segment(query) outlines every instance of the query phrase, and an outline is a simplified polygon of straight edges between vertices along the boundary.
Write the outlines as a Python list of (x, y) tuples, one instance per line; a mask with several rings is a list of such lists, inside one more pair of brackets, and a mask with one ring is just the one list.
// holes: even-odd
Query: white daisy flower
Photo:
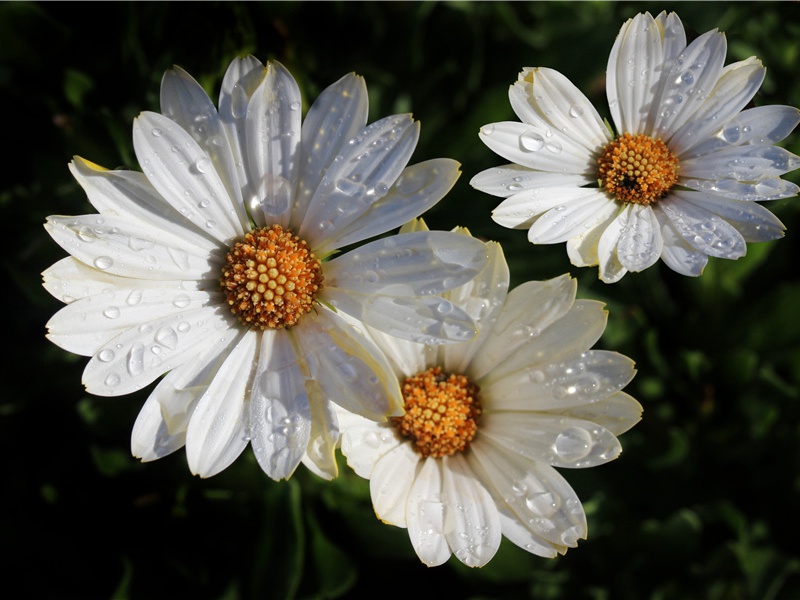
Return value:
[(167, 72), (161, 85), (162, 114), (144, 112), (135, 120), (132, 141), (143, 172), (107, 170), (77, 157), (69, 167), (99, 214), (50, 217), (44, 227), (70, 255), (44, 272), (44, 287), (67, 305), (48, 322), (49, 339), (66, 350), (91, 357), (82, 378), (88, 392), (102, 396), (117, 396), (141, 389), (165, 374), (147, 400), (132, 430), (132, 453), (146, 461), (162, 457), (184, 446), (191, 471), (206, 478), (223, 470), (250, 444), (262, 469), (273, 479), (289, 478), (300, 461), (322, 476), (334, 477), (338, 432), (330, 400), (375, 420), (401, 411), (400, 389), (378, 347), (341, 318), (340, 311), (389, 333), (422, 342), (462, 341), (476, 335), (471, 317), (438, 294), (468, 281), (487, 263), (484, 244), (450, 232), (418, 232), (382, 238), (330, 259), (339, 249), (396, 228), (426, 210), (446, 194), (459, 176), (459, 164), (449, 159), (437, 159), (406, 167), (418, 139), (419, 125), (408, 115), (394, 115), (367, 126), (367, 92), (363, 78), (350, 73), (325, 90), (310, 108), (301, 127), (301, 97), (297, 83), (282, 65), (249, 58), (233, 60), (223, 80), (218, 111), (200, 85), (180, 68)]
[(478, 323), (480, 334), (474, 341), (435, 348), (370, 331), (389, 358), (403, 390), (406, 414), (381, 423), (339, 410), (342, 452), (357, 474), (369, 480), (374, 511), (383, 522), (408, 529), (409, 538), (420, 560), (430, 566), (442, 564), (453, 554), (464, 564), (474, 567), (485, 565), (496, 553), (502, 537), (538, 556), (552, 557), (565, 552), (587, 534), (586, 516), (575, 492), (554, 467), (586, 468), (615, 459), (622, 450), (617, 437), (641, 419), (641, 405), (621, 389), (634, 377), (634, 362), (618, 353), (590, 349), (605, 329), (606, 314), (600, 302), (575, 299), (576, 281), (565, 275), (548, 281), (524, 283), (508, 293), (508, 269), (499, 245), (489, 242), (490, 264), (474, 281), (449, 293), (450, 300), (467, 307)]
[(625, 22), (613, 46), (607, 66), (607, 98), (618, 136), (613, 136), (589, 100), (561, 74), (548, 68), (525, 68), (509, 91), (510, 103), (521, 121), (489, 124), (480, 129), (480, 138), (492, 151), (515, 163), (479, 173), (470, 183), (480, 190), (506, 199), (493, 211), (493, 220), (506, 227), (528, 229), (528, 241), (537, 244), (567, 243), (568, 258), (577, 266), (599, 266), (600, 279), (615, 283), (627, 272), (644, 270), (661, 258), (670, 268), (684, 275), (699, 276), (710, 256), (735, 260), (746, 253), (746, 243), (781, 238), (785, 226), (770, 212), (754, 201), (793, 197), (799, 188), (779, 176), (800, 167), (800, 158), (774, 144), (784, 139), (800, 121), (800, 111), (790, 106), (763, 106), (741, 110), (752, 100), (763, 80), (766, 70), (756, 57), (724, 66), (727, 42), (723, 33), (713, 29), (687, 45), (683, 26), (677, 15), (662, 13), (655, 19), (647, 12)]

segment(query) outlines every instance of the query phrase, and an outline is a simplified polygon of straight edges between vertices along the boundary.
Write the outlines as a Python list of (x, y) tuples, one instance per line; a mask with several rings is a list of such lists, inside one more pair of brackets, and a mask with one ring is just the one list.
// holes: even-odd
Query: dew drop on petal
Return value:
[(127, 367), (128, 371), (131, 376), (136, 376), (142, 373), (144, 369), (144, 346), (141, 344), (134, 344), (128, 354), (127, 361)]
[(102, 313), (106, 318), (113, 319), (120, 317), (120, 309), (116, 306), (111, 305), (105, 308)]
[(141, 301), (142, 297), (142, 291), (137, 289), (131, 291), (128, 296), (126, 300), (127, 304), (132, 306), (137, 304)]
[(585, 457), (590, 453), (592, 446), (592, 435), (587, 431), (577, 427), (571, 427), (559, 434), (555, 440), (553, 449), (558, 456), (562, 459), (569, 462), (573, 462)]
[(113, 264), (113, 258), (106, 256), (100, 256), (95, 259), (93, 263), (96, 268), (101, 270), (105, 270), (110, 268)]
[(190, 305), (191, 300), (189, 296), (185, 294), (180, 294), (175, 296), (173, 300), (173, 305), (178, 308), (185, 308)]
[(486, 125), (481, 128), (481, 132), (485, 135), (489, 135), (493, 134), (495, 130), (495, 126), (492, 124), (488, 124), (490, 125)]
[(163, 131), (159, 128), (153, 128), (151, 132), (154, 137), (159, 137), (163, 135)]
[(535, 152), (541, 149), (544, 145), (544, 138), (538, 133), (533, 131), (529, 131), (520, 135), (519, 140), (520, 146), (524, 151)]
[(110, 362), (114, 359), (115, 355), (114, 351), (109, 349), (103, 349), (97, 356), (98, 360), (102, 362)]
[(113, 387), (119, 384), (121, 380), (120, 376), (115, 373), (111, 373), (104, 379), (104, 384), (109, 387)]
[(164, 346), (171, 349), (177, 345), (178, 339), (176, 331), (170, 327), (166, 326), (158, 330), (155, 335), (155, 341)]
[(584, 111), (583, 112), (583, 108), (577, 105), (574, 105), (570, 107), (569, 112), (569, 116), (573, 118), (578, 118), (582, 116)]

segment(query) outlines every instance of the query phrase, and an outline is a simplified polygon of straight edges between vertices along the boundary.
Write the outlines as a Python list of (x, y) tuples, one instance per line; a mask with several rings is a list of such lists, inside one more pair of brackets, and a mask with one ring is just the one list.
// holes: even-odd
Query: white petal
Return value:
[(510, 273), (500, 245), (495, 242), (487, 242), (486, 246), (489, 252), (489, 262), (476, 278), (466, 284), (447, 293), (447, 298), (457, 306), (462, 307), (474, 321), (478, 330), (478, 336), (469, 343), (445, 345), (442, 349), (444, 370), (451, 373), (465, 373), (473, 356), (479, 351), (483, 340), (492, 329), (507, 296), (510, 279)]
[(663, 241), (660, 231), (660, 225), (652, 209), (648, 206), (634, 204), (629, 212), (627, 225), (621, 233), (617, 247), (617, 257), (620, 262), (628, 271), (639, 272), (653, 265), (659, 259), (663, 245)]
[(657, 121), (665, 110), (663, 93), (669, 82), (663, 75), (670, 72), (675, 65), (678, 58), (686, 47), (686, 37), (683, 25), (679, 18), (674, 12), (667, 14), (663, 12), (656, 17), (656, 22), (663, 32), (662, 59), (662, 64), (656, 67), (657, 71), (661, 74), (657, 83), (653, 90), (653, 99), (643, 132), (650, 133), (655, 131)]
[(543, 539), (529, 530), (510, 510), (503, 506), (498, 506), (498, 509), (503, 536), (519, 547), (538, 556), (546, 558), (555, 558), (559, 553), (563, 554), (566, 550), (566, 547)]
[[(528, 368), (537, 363), (547, 363), (559, 361), (586, 351), (598, 340), (604, 331), (607, 319), (607, 312), (603, 309), (604, 305), (600, 302), (588, 300), (576, 300), (570, 309), (557, 320), (550, 323), (543, 323), (538, 318), (536, 326), (528, 319), (518, 322), (513, 330), (505, 335), (507, 345), (511, 351), (482, 379), (483, 385), (509, 375), (515, 371)], [(480, 354), (485, 354), (485, 348)]]
[(800, 167), (800, 158), (782, 147), (759, 145), (747, 145), (724, 148), (710, 154), (681, 162), (681, 177), (713, 180), (731, 178), (742, 181), (757, 181), (767, 177), (778, 176), (794, 170)]
[(584, 468), (597, 466), (617, 458), (622, 450), (619, 442), (614, 434), (596, 423), (563, 416), (558, 410), (551, 415), (526, 412), (488, 412), (481, 415), (481, 439), (487, 438), (506, 451), (515, 453), (528, 459), (543, 461), (555, 467), (570, 468)]
[(689, 245), (686, 241), (676, 230), (671, 221), (657, 206), (655, 212), (661, 224), (662, 237), (664, 241), (661, 258), (668, 267), (681, 274), (695, 277), (701, 275), (708, 261), (708, 256)]
[(655, 123), (651, 134), (668, 142), (670, 137), (692, 118), (716, 84), (723, 67), (727, 47), (725, 36), (718, 31), (712, 30), (699, 36), (678, 56), (670, 69), (664, 71), (662, 80), (664, 84), (660, 99), (657, 99)]
[(350, 224), (365, 213), (372, 204), (384, 196), (406, 166), (417, 143), (420, 123), (413, 121), (410, 115), (394, 115), (380, 120), (368, 126), (351, 139), (327, 170), (311, 200), (298, 234), (303, 239), (313, 240), (314, 247), (327, 245), (340, 229)]
[(70, 217), (49, 216), (44, 228), (58, 244), (77, 259), (102, 271), (124, 277), (157, 280), (205, 279), (209, 277), (215, 267), (222, 260), (200, 248), (188, 244), (179, 238), (181, 227), (174, 226), (175, 234), (141, 223), (119, 217), (105, 217), (94, 214)]
[(147, 178), (159, 193), (180, 213), (216, 239), (224, 243), (242, 236), (245, 231), (234, 207), (235, 200), (231, 199), (209, 156), (188, 133), (171, 120), (157, 113), (143, 112), (133, 123), (133, 142), (137, 158)]
[(291, 331), (298, 339), (299, 351), (307, 362), (312, 376), (323, 391), (326, 399), (334, 402), (349, 411), (374, 420), (383, 420), (386, 416), (402, 414), (402, 397), (397, 379), (386, 359), (377, 346), (360, 330), (350, 325), (330, 310), (320, 310), (318, 315), (306, 315), (301, 325)]
[(131, 446), (132, 455), (146, 462), (152, 461), (168, 455), (183, 447), (185, 442), (185, 431), (171, 433), (163, 417), (160, 404), (157, 398), (151, 395), (146, 401), (139, 413), (132, 429)]
[(342, 453), (346, 457), (348, 465), (361, 477), (367, 479), (371, 478), (376, 464), (385, 455), (401, 444), (406, 443), (396, 433), (392, 427), (355, 415), (352, 424), (344, 425), (341, 412), (337, 412), (342, 429), (341, 444)]
[(735, 228), (747, 242), (756, 242), (773, 240), (782, 237), (785, 227), (777, 217), (767, 209), (760, 205), (753, 202), (736, 200), (721, 197), (713, 194), (682, 192), (682, 198), (686, 201), (694, 204), (720, 217)]
[(641, 420), (643, 410), (639, 402), (624, 392), (620, 391), (602, 400), (584, 405), (569, 407), (559, 410), (559, 414), (596, 423), (604, 427), (617, 437), (628, 430)]
[(248, 443), (246, 394), (251, 385), (256, 367), (259, 336), (253, 331), (244, 336), (228, 355), (203, 396), (199, 400), (190, 420), (186, 437), (186, 451), (188, 463), (192, 472), (203, 477), (210, 477), (225, 469), (239, 456)]
[(345, 76), (325, 89), (317, 98), (309, 109), (302, 127), (302, 145), (303, 157), (300, 169), (300, 179), (291, 227), (296, 230), (300, 227), (308, 206), (325, 173), (349, 140), (353, 138), (366, 126), (368, 113), (368, 96), (365, 82), (363, 78), (352, 73)]
[(521, 411), (550, 411), (596, 403), (625, 387), (635, 377), (634, 362), (621, 354), (600, 350), (592, 350), (545, 365), (534, 365), (530, 368), (521, 370), (482, 386), (484, 409), (494, 411)]
[(485, 245), (479, 240), (451, 232), (433, 231), (421, 231), (395, 235), (373, 241), (324, 264), (325, 285), (364, 294), (380, 294), (411, 297), (439, 294), (467, 282), (476, 276), (487, 263), (488, 255)]
[(559, 132), (551, 129), (515, 122), (501, 122), (485, 126), (480, 130), (479, 137), (490, 149), (505, 159), (528, 168), (554, 173), (580, 175), (587, 177), (594, 176), (595, 164), (593, 153)]
[(663, 30), (661, 24), (657, 24), (648, 12), (631, 18), (623, 25), (613, 46), (608, 60), (607, 71), (607, 95), (612, 117), (620, 133), (644, 133), (649, 113), (659, 81), (663, 64)]
[(531, 224), (528, 234), (528, 240), (535, 244), (548, 244), (559, 243), (575, 237), (580, 237), (592, 229), (603, 217), (611, 203), (602, 191), (586, 189), (584, 196), (571, 200), (567, 203), (557, 205), (543, 214)]
[(617, 255), (617, 250), (621, 236), (628, 226), (629, 217), (632, 209), (630, 203), (621, 209), (614, 219), (606, 225), (597, 243), (597, 251), (600, 279), (606, 283), (613, 283), (619, 280), (628, 271), (620, 261)]
[(249, 220), (245, 211), (236, 163), (225, 129), (225, 125), (211, 100), (197, 81), (181, 68), (177, 66), (166, 72), (162, 80), (160, 99), (162, 114), (175, 122), (188, 132), (208, 155), (227, 190), (227, 195), (234, 200), (233, 205), (242, 229), (249, 230)]
[(378, 462), (373, 470), (370, 482), (370, 493), (375, 513), (383, 522), (400, 527), (406, 527), (406, 512), (407, 500), (414, 481), (420, 460), (420, 456), (409, 443), (403, 443), (385, 454)]
[(575, 547), (578, 539), (585, 538), (587, 531), (586, 518), (580, 501), (575, 492), (559, 473), (549, 465), (506, 452), (503, 448), (497, 447), (487, 440), (487, 443), (473, 444), (469, 459), (471, 465), (499, 503), (503, 503), (516, 517), (517, 521), (539, 537), (558, 546)]
[(470, 369), (470, 378), (478, 381), (513, 354), (533, 336), (538, 335), (550, 325), (568, 312), (574, 301), (578, 282), (565, 275), (546, 281), (529, 281), (518, 286), (509, 293), (496, 322), (484, 341), (480, 351), (473, 359)]
[(85, 191), (90, 202), (102, 215), (122, 217), (137, 222), (142, 222), (164, 232), (180, 231), (179, 235), (186, 245), (194, 246), (210, 252), (220, 247), (218, 242), (181, 215), (159, 194), (142, 173), (124, 170), (106, 170), (77, 156), (69, 165), (70, 171)]
[(302, 461), (304, 465), (316, 475), (326, 480), (330, 480), (338, 476), (338, 467), (335, 455), (335, 451), (340, 439), (338, 423), (333, 403), (329, 402), (323, 389), (313, 380), (308, 380), (306, 385), (311, 413), (311, 429), (308, 446)]
[(343, 228), (327, 241), (322, 254), (367, 239), (394, 229), (419, 216), (439, 201), (452, 187), (460, 175), (459, 163), (450, 159), (443, 159), (430, 160), (407, 167), (399, 176), (386, 195), (374, 202), (362, 216)]
[(553, 128), (585, 147), (589, 152), (595, 152), (612, 140), (610, 133), (595, 108), (582, 92), (563, 75), (557, 71), (547, 68), (539, 68), (532, 71), (533, 85), (533, 100), (537, 106), (537, 112), (545, 118)]
[(740, 181), (730, 178), (724, 178), (712, 180), (702, 179), (689, 179), (683, 178), (679, 179), (679, 184), (688, 188), (717, 195), (735, 200), (750, 201), (765, 201), (792, 197), (800, 193), (800, 186), (792, 182), (775, 177), (769, 177), (755, 181)]
[(190, 360), (208, 346), (216, 342), (215, 338), (230, 328), (229, 321), (224, 315), (220, 315), (218, 307), (205, 307), (192, 311), (180, 312), (125, 331), (101, 348), (88, 363), (83, 374), (83, 382), (88, 392), (102, 396), (116, 396), (126, 394), (142, 388), (164, 373)]
[(588, 197), (595, 196), (599, 191), (575, 186), (554, 186), (543, 189), (535, 188), (512, 195), (498, 205), (492, 212), (492, 219), (502, 226), (512, 228), (529, 228), (533, 223), (536, 217), (554, 208), (572, 203)]
[(284, 226), (288, 224), (299, 169), (301, 128), (301, 97), (299, 87), (289, 71), (278, 62), (269, 62), (266, 75), (249, 100), (246, 119), (246, 161), (250, 180), (254, 186), (261, 214), (255, 213), (254, 217), (259, 225), (279, 224)]
[(300, 370), (288, 333), (283, 331), (265, 331), (262, 335), (259, 357), (249, 404), (249, 431), (253, 450), (260, 467), (274, 480), (289, 479), (303, 457), (309, 443), (311, 426), (309, 401), (305, 388), (305, 379)]
[(516, 164), (511, 164), (487, 169), (474, 176), (470, 182), (471, 186), (483, 192), (500, 197), (508, 197), (523, 192), (545, 187), (557, 186), (580, 187), (594, 182), (597, 178), (578, 174), (565, 174), (536, 171)]
[(718, 130), (721, 123), (725, 123), (735, 116), (753, 97), (763, 81), (766, 70), (758, 59), (752, 58), (732, 64), (725, 67), (719, 80), (705, 102), (700, 107), (691, 120), (673, 135), (669, 143), (669, 148), (679, 159), (683, 158), (684, 153), (689, 152), (696, 146)]
[(253, 94), (261, 83), (266, 74), (266, 70), (263, 64), (253, 56), (242, 58), (235, 58), (228, 67), (221, 85), (219, 101), (219, 114), (224, 124), (228, 137), (233, 159), (236, 166), (239, 182), (242, 189), (241, 195), (248, 203), (256, 194), (258, 182), (250, 180), (247, 161), (247, 133), (246, 120), (248, 103)]
[(740, 233), (733, 227), (721, 218), (694, 203), (690, 199), (694, 192), (674, 192), (671, 196), (659, 202), (657, 208), (670, 220), (671, 224), (690, 246), (708, 255), (721, 258), (734, 259), (744, 256), (746, 249), (745, 241)]
[(567, 240), (566, 246), (568, 255), (572, 264), (582, 267), (587, 266), (594, 266), (600, 264), (600, 258), (598, 254), (598, 246), (604, 232), (624, 209), (616, 202), (608, 202), (604, 209), (598, 213), (598, 220), (592, 228), (579, 236)]
[(406, 517), (409, 537), (417, 555), (424, 564), (431, 567), (443, 564), (450, 558), (451, 552), (446, 536), (445, 507), (442, 501), (442, 491), (443, 481), (441, 460), (433, 458), (423, 459), (421, 466), (408, 495)]
[(502, 533), (497, 509), (491, 495), (477, 478), (462, 455), (444, 456), (442, 500), (445, 506), (445, 529), (447, 542), (454, 555), (464, 564), (471, 567), (480, 567), (488, 563), (498, 550), (502, 537)]
[(221, 294), (196, 291), (187, 292), (170, 289), (149, 288), (135, 291), (115, 291), (111, 289), (99, 294), (83, 298), (64, 307), (53, 316), (47, 324), (49, 340), (68, 351), (85, 356), (90, 356), (126, 329), (139, 327), (155, 320), (183, 311), (194, 310), (206, 305), (219, 305), (223, 299)]
[(426, 370), (428, 366), (436, 364), (440, 346), (410, 341), (368, 326), (369, 334), (389, 360), (397, 376), (401, 380)]

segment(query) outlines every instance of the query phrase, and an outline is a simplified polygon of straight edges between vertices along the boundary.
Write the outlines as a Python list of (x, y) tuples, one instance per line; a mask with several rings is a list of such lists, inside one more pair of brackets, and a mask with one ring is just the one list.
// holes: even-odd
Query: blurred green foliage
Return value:
[[(523, 232), (501, 229), (488, 218), (497, 201), (468, 187), (473, 174), (504, 161), (478, 142), (477, 131), (485, 123), (514, 119), (506, 92), (523, 66), (549, 66), (569, 76), (607, 117), (603, 83), (607, 55), (621, 24), (639, 11), (677, 10), (691, 37), (715, 27), (727, 32), (729, 62), (757, 54), (769, 69), (755, 104), (800, 104), (800, 4), (785, 2), (694, 3), (690, 2), (387, 2), (0, 3), (0, 101), (7, 120), (0, 204), (3, 220), (2, 274), (12, 284), (0, 415), (3, 485), (0, 524), (5, 586), (19, 598), (252, 598), (429, 597), (474, 598), (630, 600), (788, 600), (800, 598), (800, 552), (798, 545), (800, 402), (800, 204), (793, 198), (768, 204), (788, 227), (784, 240), (750, 247), (746, 257), (736, 262), (713, 260), (700, 279), (684, 278), (659, 265), (609, 286), (597, 281), (597, 271), (570, 266), (563, 245), (532, 247)], [(175, 63), (188, 70), (213, 96), (232, 57), (249, 53), (286, 64), (300, 84), (307, 107), (321, 89), (353, 70), (367, 79), (371, 118), (412, 111), (423, 127), (414, 162), (443, 155), (461, 161), (463, 174), (452, 193), (425, 216), (431, 228), (469, 227), (474, 235), (502, 242), (515, 283), (573, 272), (582, 296), (606, 301), (611, 315), (601, 345), (635, 358), (640, 373), (627, 390), (644, 404), (644, 420), (622, 438), (624, 455), (604, 467), (564, 473), (584, 501), (589, 519), (589, 539), (560, 559), (544, 560), (505, 543), (488, 567), (472, 571), (455, 561), (431, 570), (417, 561), (404, 531), (378, 522), (370, 506), (367, 483), (344, 467), (334, 483), (323, 482), (301, 468), (290, 482), (273, 483), (259, 469), (248, 449), (230, 469), (206, 481), (190, 476), (182, 451), (152, 464), (141, 464), (128, 454), (129, 431), (148, 390), (121, 398), (90, 398), (79, 384), (85, 359), (65, 353), (44, 340), (44, 324), (60, 305), (41, 288), (39, 273), (64, 255), (41, 228), (47, 214), (82, 214), (92, 210), (66, 167), (76, 153), (103, 166), (137, 168), (130, 135), (132, 120), (142, 110), (158, 110), (160, 76)], [(800, 154), (800, 134), (794, 133), (785, 146)]]

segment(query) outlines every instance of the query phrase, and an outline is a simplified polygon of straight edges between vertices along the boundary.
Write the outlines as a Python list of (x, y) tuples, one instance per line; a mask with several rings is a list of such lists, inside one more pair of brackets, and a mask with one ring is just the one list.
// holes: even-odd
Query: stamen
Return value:
[(310, 311), (316, 296), (322, 286), (323, 277), (320, 263), (309, 250), (305, 242), (278, 224), (248, 232), (241, 241), (236, 243), (227, 254), (220, 281), (221, 288), (227, 295), (227, 301), (233, 314), (246, 326), (260, 330), (290, 327), (298, 322), (299, 318)]
[(597, 176), (601, 187), (613, 197), (622, 203), (635, 203), (649, 205), (663, 198), (677, 181), (679, 161), (663, 141), (641, 134), (635, 135), (626, 133), (607, 145), (602, 152), (598, 161)]
[(434, 367), (406, 379), (403, 384), (402, 389), (405, 402), (405, 416), (390, 418), (390, 422), (397, 428), (401, 435), (408, 437), (412, 440), (417, 451), (424, 457), (432, 456), (437, 458), (465, 451), (477, 432), (479, 416), (482, 412), (479, 395), (479, 388), (463, 375), (442, 373), (441, 367)]

